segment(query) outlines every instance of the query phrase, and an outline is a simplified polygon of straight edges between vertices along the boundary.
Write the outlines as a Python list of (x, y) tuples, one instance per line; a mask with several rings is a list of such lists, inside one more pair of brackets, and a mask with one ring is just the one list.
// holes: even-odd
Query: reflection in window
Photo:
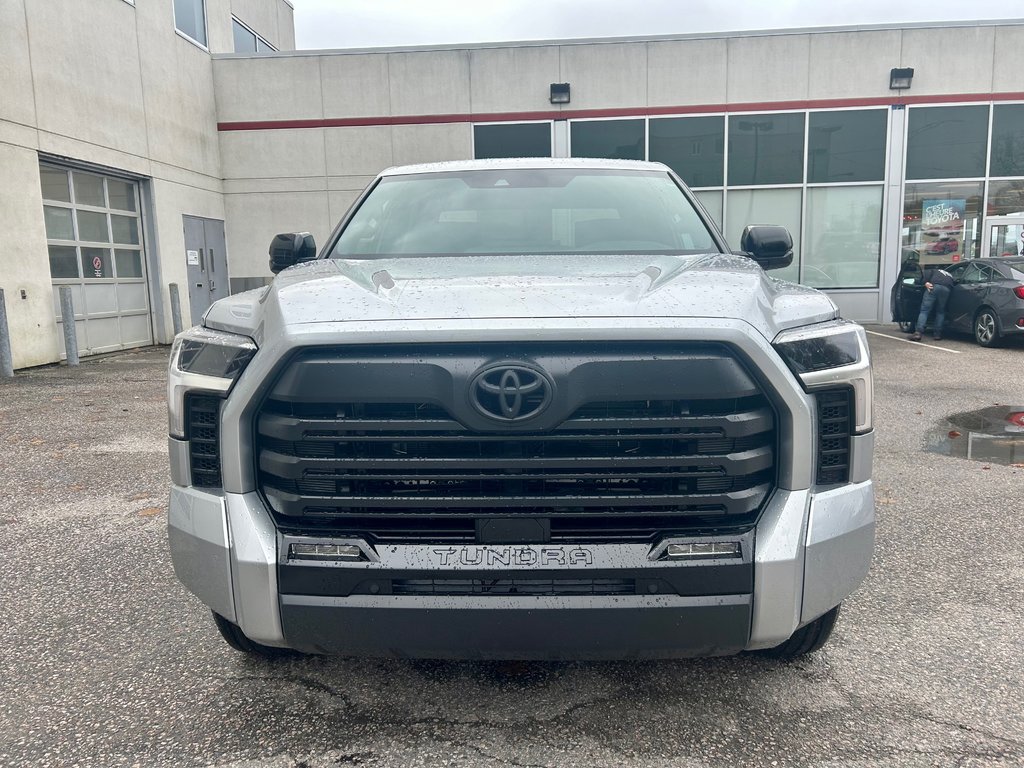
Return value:
[(725, 234), (728, 242), (732, 248), (738, 250), (742, 231), (746, 225), (770, 224), (784, 226), (789, 230), (794, 242), (794, 260), (788, 268), (771, 271), (772, 277), (797, 282), (799, 275), (799, 267), (801, 254), (800, 233), (801, 211), (801, 189), (771, 189), (769, 190), (730, 190), (727, 194), (727, 218)]
[(968, 106), (913, 108), (909, 109), (907, 141), (907, 163), (906, 178), (911, 179), (932, 179), (978, 177), (985, 175), (985, 160), (988, 124), (988, 106), (975, 105)]
[(812, 112), (809, 117), (808, 152), (808, 182), (815, 183), (869, 181), (880, 181), (884, 178), (887, 120), (886, 110), (875, 110)]
[(799, 183), (803, 182), (803, 169), (805, 112), (729, 116), (728, 182), (729, 186)]
[(983, 189), (983, 182), (938, 182), (934, 183), (907, 184), (904, 201), (902, 245), (904, 259), (917, 259), (921, 265), (953, 263), (980, 256), (980, 219)]
[(987, 211), (989, 216), (1018, 215), (1024, 215), (1024, 180), (1009, 180), (1007, 181), (993, 181), (989, 183), (988, 204)]
[(821, 187), (808, 189), (806, 232), (806, 243), (801, 283), (820, 288), (848, 288), (877, 287), (879, 270), (882, 196), (883, 186), (866, 186)]
[(174, 0), (174, 17), (176, 29), (203, 46), (207, 46), (207, 38), (204, 0)]
[(649, 126), (650, 160), (664, 163), (671, 168), (691, 187), (720, 187), (723, 182), (724, 150), (724, 116), (703, 116), (682, 118), (651, 118)]
[(64, 278), (78, 278), (79, 276), (76, 248), (71, 246), (48, 245), (48, 249), (51, 277), (55, 279)]
[(573, 157), (582, 157), (644, 160), (646, 155), (645, 138), (645, 121), (641, 119), (618, 120), (576, 121), (570, 122), (571, 138), (571, 153)]
[(256, 52), (257, 46), (257, 42), (256, 35), (243, 25), (236, 19), (232, 18), (232, 27), (234, 46), (234, 52), (241, 53)]
[(996, 105), (993, 110), (991, 154), (989, 176), (1024, 176), (1024, 104), (1013, 104), (1011, 105)]
[(551, 122), (538, 123), (474, 125), (474, 155), (475, 159), (530, 157), (551, 157)]

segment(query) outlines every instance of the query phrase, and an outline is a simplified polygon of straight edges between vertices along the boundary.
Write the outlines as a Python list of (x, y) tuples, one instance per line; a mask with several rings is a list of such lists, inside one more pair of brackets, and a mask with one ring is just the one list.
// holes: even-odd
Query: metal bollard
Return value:
[(172, 320), (172, 327), (175, 336), (183, 331), (182, 324), (179, 289), (178, 284), (174, 283), (169, 283), (170, 305)]
[(12, 348), (8, 324), (6, 314), (6, 308), (4, 290), (0, 287), (0, 378), (12, 378), (14, 374), (12, 354)]
[(59, 290), (61, 313), (67, 361), (68, 366), (79, 366), (79, 357), (72, 296), (70, 286), (62, 285)]

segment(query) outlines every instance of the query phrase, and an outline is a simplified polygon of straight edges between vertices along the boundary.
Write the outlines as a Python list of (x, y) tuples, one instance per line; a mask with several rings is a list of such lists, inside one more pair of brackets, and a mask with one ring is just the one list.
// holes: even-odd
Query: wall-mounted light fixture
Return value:
[(910, 88), (914, 73), (914, 68), (892, 68), (890, 74), (890, 84), (889, 86), (891, 90), (905, 90)]
[(566, 104), (570, 102), (570, 83), (552, 83), (550, 86), (550, 103), (555, 104)]

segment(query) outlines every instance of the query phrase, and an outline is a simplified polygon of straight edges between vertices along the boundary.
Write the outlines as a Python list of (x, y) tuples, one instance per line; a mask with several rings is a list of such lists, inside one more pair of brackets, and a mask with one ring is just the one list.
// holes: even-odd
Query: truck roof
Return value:
[(486, 170), (544, 168), (568, 168), (622, 170), (655, 171), (665, 172), (669, 169), (661, 163), (630, 160), (579, 158), (502, 158), (497, 159), (454, 161), (398, 166), (384, 170), (380, 175), (387, 176), (479, 170)]

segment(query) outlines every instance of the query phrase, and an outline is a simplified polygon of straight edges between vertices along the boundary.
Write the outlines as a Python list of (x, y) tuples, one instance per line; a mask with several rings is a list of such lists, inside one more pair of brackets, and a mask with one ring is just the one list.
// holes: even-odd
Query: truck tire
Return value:
[(212, 614), (216, 625), (221, 635), (228, 645), (235, 650), (253, 657), (266, 659), (279, 658), (290, 655), (289, 650), (263, 645), (252, 640), (245, 635), (239, 626), (229, 621), (214, 611)]
[(840, 610), (840, 605), (836, 607), (804, 627), (799, 628), (787, 641), (775, 647), (756, 651), (761, 655), (782, 660), (792, 660), (820, 649), (830, 637), (837, 620)]

